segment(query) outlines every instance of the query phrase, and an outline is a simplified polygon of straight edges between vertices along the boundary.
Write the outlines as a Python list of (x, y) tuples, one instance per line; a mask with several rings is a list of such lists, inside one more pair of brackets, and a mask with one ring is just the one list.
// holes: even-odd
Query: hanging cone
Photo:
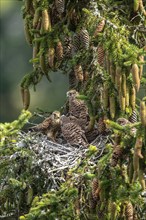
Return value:
[(61, 14), (64, 12), (65, 8), (65, 1), (63, 0), (55, 0), (55, 6), (58, 13)]
[(102, 46), (98, 46), (97, 51), (97, 56), (98, 56), (97, 60), (100, 66), (103, 66), (105, 53), (104, 54), (104, 50)]
[(57, 41), (56, 52), (56, 56), (58, 61), (61, 61), (63, 58), (63, 47), (61, 41), (59, 41), (58, 43)]
[(132, 114), (130, 115), (129, 120), (131, 123), (136, 123), (137, 121), (137, 114), (136, 110), (133, 110)]
[(86, 29), (82, 29), (80, 32), (80, 41), (83, 49), (88, 49), (89, 47), (90, 38), (89, 35), (88, 31)]
[(115, 118), (116, 108), (115, 97), (114, 96), (110, 96), (109, 98), (110, 104), (110, 115), (113, 120)]
[(130, 201), (126, 204), (125, 211), (126, 220), (133, 220), (133, 216), (134, 212), (132, 203)]
[(97, 200), (99, 192), (98, 194), (97, 190), (98, 192), (99, 183), (98, 185), (98, 181), (95, 177), (92, 182), (92, 195), (94, 200)]
[(77, 80), (81, 82), (83, 81), (83, 73), (82, 66), (79, 64), (74, 67), (74, 72)]
[(42, 32), (46, 32), (51, 30), (51, 23), (50, 16), (47, 9), (43, 9), (45, 10), (42, 10)]
[(131, 73), (132, 71), (132, 76), (135, 88), (138, 93), (140, 86), (139, 70), (139, 69), (137, 64), (133, 64), (132, 66)]
[(72, 54), (72, 45), (71, 38), (67, 37), (66, 37), (64, 41), (63, 48), (64, 52), (64, 56), (67, 58), (71, 58)]
[(105, 19), (103, 19), (98, 25), (94, 33), (94, 37), (96, 37), (98, 34), (99, 33), (103, 31), (105, 24)]
[(48, 49), (48, 61), (49, 67), (53, 68), (54, 66), (55, 50), (52, 46), (51, 48)]
[(73, 39), (73, 52), (77, 52), (79, 50), (80, 46), (80, 38), (79, 34), (74, 34)]
[(133, 86), (130, 91), (130, 104), (133, 110), (135, 109), (136, 101), (136, 92), (134, 86)]

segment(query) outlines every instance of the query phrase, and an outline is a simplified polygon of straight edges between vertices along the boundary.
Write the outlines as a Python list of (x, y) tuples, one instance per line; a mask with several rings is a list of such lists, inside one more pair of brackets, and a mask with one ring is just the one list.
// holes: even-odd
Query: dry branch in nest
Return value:
[[(40, 133), (25, 132), (21, 132), (19, 135), (19, 140), (17, 144), (17, 146), (21, 148), (25, 148), (31, 151), (33, 156), (33, 164), (34, 168), (40, 166), (41, 170), (43, 174), (44, 172), (45, 176), (48, 176), (48, 190), (53, 189), (58, 189), (61, 183), (65, 181), (65, 177), (68, 170), (73, 168), (74, 167), (83, 159), (85, 155), (88, 150), (86, 147), (80, 146), (73, 146), (69, 144), (65, 143), (65, 142), (61, 136), (57, 139), (63, 143), (63, 144), (56, 143), (49, 140), (46, 135), (44, 135)], [(91, 143), (96, 146), (98, 150), (96, 154), (92, 158), (90, 162), (94, 165), (96, 165), (98, 160), (104, 153), (106, 144), (111, 142), (112, 140), (106, 135), (107, 136), (101, 135), (100, 135)], [(11, 158), (18, 156), (14, 154), (15, 155), (11, 155)]]

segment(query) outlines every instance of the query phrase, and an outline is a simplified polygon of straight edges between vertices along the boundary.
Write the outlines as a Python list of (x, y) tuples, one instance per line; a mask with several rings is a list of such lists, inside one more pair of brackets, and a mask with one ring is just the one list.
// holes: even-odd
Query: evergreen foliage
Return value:
[(66, 175), (62, 174), (66, 181), (56, 190), (47, 190), (47, 177), (41, 171), (40, 167), (35, 167), (38, 171), (37, 175), (34, 174), (33, 161), (35, 157), (31, 150), (17, 145), (18, 138), (17, 134), (31, 116), (28, 111), (24, 111), (17, 121), (0, 125), (0, 135), (2, 140), (0, 148), (1, 154), (0, 170), (1, 188), (0, 194), (1, 208), (1, 214), (11, 213), (15, 208), (20, 220), (24, 220), (87, 219), (116, 220), (144, 219), (145, 213), (145, 207), (143, 195), (146, 189), (145, 183), (146, 163), (146, 99), (136, 101), (141, 84), (145, 86), (146, 74), (143, 70), (144, 58), (146, 54), (145, 40), (146, 13), (143, 0), (116, 1), (110, 0), (88, 1), (78, 0), (24, 0), (23, 15), (26, 40), (33, 50), (33, 56), (30, 61), (34, 65), (31, 73), (25, 75), (21, 83), (21, 90), (24, 109), (28, 109), (30, 102), (30, 95), (29, 88), (37, 85), (44, 75), (51, 82), (49, 72), (59, 70), (70, 76), (70, 88), (78, 90), (80, 94), (79, 99), (85, 100), (89, 110), (91, 131), (98, 120), (98, 126), (105, 125), (110, 131), (109, 135), (110, 143), (106, 144), (106, 149), (99, 159), (93, 164), (91, 159), (97, 152), (97, 148), (91, 145), (75, 167), (69, 170)]

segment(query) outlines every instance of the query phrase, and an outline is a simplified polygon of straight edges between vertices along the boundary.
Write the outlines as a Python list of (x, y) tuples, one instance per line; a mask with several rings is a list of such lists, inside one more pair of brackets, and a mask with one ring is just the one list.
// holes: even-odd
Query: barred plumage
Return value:
[(50, 139), (54, 141), (56, 137), (56, 134), (60, 127), (60, 113), (59, 111), (55, 111), (41, 123), (29, 129), (32, 131), (39, 131), (45, 134), (47, 134), (47, 135)]
[[(85, 134), (88, 141), (89, 143), (93, 142), (95, 142), (94, 141), (98, 135), (99, 134), (97, 128), (96, 128), (92, 130), (88, 130), (90, 129), (85, 130)], [(96, 142), (95, 144), (93, 143), (93, 145), (97, 146), (96, 145)]]
[(116, 145), (118, 146), (114, 146), (116, 147), (114, 148), (111, 160), (111, 166), (113, 167), (117, 165), (120, 157), (121, 157), (122, 153), (122, 149), (120, 145)]
[(61, 130), (64, 137), (66, 141), (72, 145), (81, 145), (86, 147), (88, 146), (88, 142), (85, 136), (85, 132), (82, 129), (76, 122), (77, 121), (75, 117), (73, 116), (65, 117), (67, 116), (63, 115), (61, 117)]
[(103, 31), (105, 24), (105, 19), (103, 19), (98, 25), (94, 33), (94, 37), (96, 37), (98, 34), (99, 33)]
[(56, 51), (56, 56), (58, 61), (61, 61), (63, 58), (63, 54), (64, 56), (63, 51), (63, 47), (61, 41), (59, 41), (57, 42)]
[(125, 211), (126, 220), (133, 220), (133, 216), (134, 212), (132, 203), (130, 201), (126, 204)]
[(65, 8), (65, 1), (63, 0), (55, 0), (55, 6), (58, 13), (61, 14), (64, 12)]
[(133, 110), (132, 114), (130, 115), (129, 120), (132, 124), (133, 123), (137, 122), (137, 114), (136, 110)]
[(105, 53), (104, 54), (104, 50), (102, 46), (98, 46), (97, 51), (98, 58), (97, 59), (100, 66), (103, 66)]
[(80, 41), (83, 49), (88, 49), (89, 47), (90, 39), (88, 31), (86, 29), (82, 29), (80, 32)]
[(77, 80), (81, 82), (82, 82), (84, 78), (82, 66), (79, 64), (74, 67), (74, 72)]

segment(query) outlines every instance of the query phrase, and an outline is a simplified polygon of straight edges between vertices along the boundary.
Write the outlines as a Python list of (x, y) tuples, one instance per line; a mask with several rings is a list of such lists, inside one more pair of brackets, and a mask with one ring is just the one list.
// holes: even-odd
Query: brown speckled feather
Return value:
[(80, 126), (76, 123), (76, 119), (75, 119), (71, 117), (67, 117), (63, 115), (62, 117), (61, 115), (61, 130), (64, 137), (66, 141), (72, 145), (80, 145), (88, 147), (86, 146), (88, 146), (88, 142), (85, 136), (85, 133)]
[(60, 127), (60, 113), (59, 111), (55, 111), (41, 123), (35, 126), (30, 129), (32, 131), (41, 132), (45, 134), (47, 134), (48, 137), (54, 141), (56, 137), (56, 134)]

